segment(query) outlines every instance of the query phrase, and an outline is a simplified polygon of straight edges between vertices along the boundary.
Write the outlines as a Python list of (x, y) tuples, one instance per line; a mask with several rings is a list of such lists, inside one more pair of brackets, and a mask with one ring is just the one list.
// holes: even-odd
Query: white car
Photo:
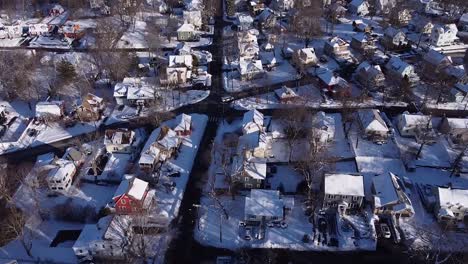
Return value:
[(222, 102), (227, 103), (225, 102), (229, 102), (235, 99), (234, 98), (233, 96), (224, 96), (221, 98)]
[(386, 224), (384, 223), (380, 225), (381, 231), (383, 237), (388, 239), (389, 238), (391, 237), (391, 234), (389, 226)]

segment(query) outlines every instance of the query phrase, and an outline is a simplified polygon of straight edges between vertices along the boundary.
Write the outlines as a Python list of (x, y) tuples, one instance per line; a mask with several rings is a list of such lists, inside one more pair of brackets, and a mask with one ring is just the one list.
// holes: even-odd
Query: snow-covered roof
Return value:
[(462, 206), (466, 208), (468, 207), (468, 190), (464, 189), (454, 189), (438, 187), (437, 189), (438, 199), (438, 200), (440, 207), (461, 206)]
[(284, 204), (282, 198), (281, 200), (279, 191), (271, 190), (256, 189), (252, 189), (249, 196), (245, 198), (245, 217), (247, 220), (249, 215), (258, 216), (274, 217), (283, 218), (283, 208)]
[(252, 60), (254, 61), (248, 60), (243, 60), (241, 59), (239, 63), (239, 67), (241, 75), (252, 73), (256, 73), (263, 72), (263, 68), (261, 60)]
[(281, 88), (277, 89), (274, 91), (277, 96), (282, 99), (285, 99), (294, 98), (298, 97), (297, 93), (292, 89), (286, 86), (282, 86)]
[(177, 32), (191, 32), (195, 31), (195, 29), (194, 25), (186, 23), (182, 24), (177, 30)]
[(400, 30), (393, 27), (389, 27), (385, 29), (384, 34), (386, 36), (393, 38), (397, 35), (400, 34), (404, 34), (404, 32)]
[(352, 38), (359, 42), (367, 42), (371, 39), (370, 38), (367, 34), (363, 33), (358, 33), (356, 34), (352, 37)]
[(113, 215), (109, 215), (99, 219), (98, 223), (94, 224), (86, 224), (81, 231), (79, 236), (75, 242), (72, 248), (76, 251), (83, 249), (87, 249), (93, 241), (100, 241), (105, 237), (103, 237), (111, 221), (114, 216)]
[(443, 54), (435, 50), (431, 49), (424, 55), (423, 59), (431, 64), (435, 65), (439, 65), (442, 61), (446, 59), (451, 63), (452, 61), (450, 57)]
[(468, 129), (468, 118), (446, 118), (449, 126), (450, 126), (451, 129)]
[(319, 138), (320, 142), (324, 143), (334, 138), (335, 134), (335, 120), (332, 115), (328, 115), (324, 112), (323, 111), (319, 111), (313, 116), (312, 121), (312, 128)]
[(65, 159), (58, 159), (54, 161), (55, 168), (49, 171), (47, 178), (48, 181), (52, 181), (61, 180), (68, 175), (73, 176), (72, 174), (73, 174), (75, 170), (75, 166), (73, 162)]
[(135, 132), (125, 129), (110, 129), (105, 131), (104, 144), (131, 144), (135, 136)]
[(177, 147), (179, 143), (179, 138), (174, 130), (170, 129), (167, 129), (167, 131), (163, 138), (158, 140), (158, 144), (168, 150)]
[(132, 197), (137, 200), (142, 200), (146, 191), (148, 187), (148, 183), (134, 176), (130, 175), (125, 175), (125, 179), (121, 181), (121, 182), (114, 194), (113, 199), (119, 199), (122, 195), (126, 194)]
[(258, 131), (263, 127), (263, 125), (264, 117), (262, 113), (255, 109), (254, 109), (244, 113), (243, 118), (242, 125), (244, 133), (244, 134), (253, 132)]
[(148, 187), (148, 182), (142, 180), (138, 178), (134, 178), (131, 185), (130, 189), (129, 189), (127, 194), (137, 200), (142, 200), (146, 191)]
[(324, 183), (325, 190), (325, 194), (340, 195), (346, 195), (359, 196), (364, 197), (364, 187), (363, 176), (359, 175), (345, 174), (325, 174), (325, 185)]
[(370, 64), (366, 61), (364, 61), (357, 67), (356, 72), (364, 71), (366, 76), (370, 79), (373, 78), (378, 75), (381, 74), (383, 75), (381, 68), (379, 65), (372, 65)]
[(193, 64), (193, 60), (192, 55), (170, 55), (169, 58), (169, 67), (178, 67), (182, 66), (186, 67), (191, 68)]
[(329, 45), (333, 46), (331, 47), (345, 46), (349, 46), (349, 45), (346, 41), (341, 38), (337, 36), (330, 38), (326, 43)]
[(253, 23), (253, 18), (249, 15), (242, 14), (238, 15), (237, 19), (239, 24), (249, 24)]
[(58, 116), (62, 115), (62, 113), (63, 101), (51, 101), (49, 102), (38, 102), (35, 107), (36, 111), (36, 115), (37, 117), (41, 117), (47, 115), (54, 115)]
[(362, 110), (358, 110), (358, 114), (360, 121), (362, 125), (365, 130), (375, 131), (379, 131), (388, 132), (389, 130), (385, 122), (382, 118), (380, 114), (380, 111), (376, 109), (360, 109)]
[(428, 122), (431, 127), (432, 123), (430, 121), (431, 117), (427, 115), (411, 114), (403, 113), (401, 116), (401, 120), (403, 127), (410, 126), (415, 126), (426, 125)]
[(345, 85), (347, 84), (346, 80), (345, 80), (336, 74), (331, 71), (328, 70), (318, 75), (318, 78), (323, 81), (323, 82), (329, 86), (340, 85), (338, 84)]
[(153, 164), (155, 160), (159, 157), (160, 149), (155, 146), (154, 145), (156, 141), (159, 137), (161, 129), (160, 128), (156, 128), (156, 129), (152, 131), (146, 142), (144, 147), (143, 147), (139, 161), (139, 164)]
[(262, 180), (266, 179), (267, 167), (267, 166), (266, 162), (246, 162), (246, 164), (244, 164), (244, 170), (246, 174), (255, 179), (259, 179)]
[(375, 192), (374, 202), (376, 207), (380, 207), (385, 206), (391, 204), (395, 204), (399, 202), (399, 197), (397, 191), (400, 187), (397, 181), (396, 177), (393, 173), (389, 172), (389, 173), (382, 174), (374, 177), (372, 180)]
[(127, 93), (126, 95), (128, 100), (143, 100), (154, 99), (157, 95), (158, 93), (155, 86), (143, 85), (130, 85), (128, 86), (127, 87)]
[(454, 24), (447, 24), (443, 25), (435, 25), (432, 30), (432, 33), (436, 32), (436, 33), (440, 35), (445, 34), (449, 34), (455, 37), (458, 32), (458, 29), (456, 25)]
[(408, 67), (412, 67), (411, 65), (405, 62), (398, 57), (393, 55), (386, 65), (386, 68), (394, 71), (400, 73), (398, 74), (403, 74)]
[(175, 128), (174, 127), (174, 131), (183, 131), (190, 130), (191, 128), (191, 121), (192, 117), (191, 116), (184, 113), (182, 113), (176, 117), (176, 122), (177, 124)]
[(304, 48), (299, 50), (299, 52), (305, 55), (306, 55), (307, 58), (316, 58), (316, 54), (314, 48), (310, 47), (311, 48)]

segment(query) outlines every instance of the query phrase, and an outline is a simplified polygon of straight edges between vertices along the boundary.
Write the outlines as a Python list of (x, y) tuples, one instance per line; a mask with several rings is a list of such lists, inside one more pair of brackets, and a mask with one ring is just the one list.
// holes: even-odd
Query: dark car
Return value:
[(178, 171), (176, 172), (175, 172), (168, 174), (168, 177), (180, 177), (180, 172)]

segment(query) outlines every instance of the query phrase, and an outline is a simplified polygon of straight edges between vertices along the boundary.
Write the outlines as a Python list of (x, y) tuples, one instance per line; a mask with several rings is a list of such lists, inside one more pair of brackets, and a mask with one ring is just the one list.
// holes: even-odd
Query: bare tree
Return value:
[(305, 46), (308, 47), (311, 39), (321, 35), (320, 19), (322, 15), (322, 1), (316, 0), (301, 0), (296, 3), (297, 14), (293, 18), (290, 31), (299, 37), (305, 39)]
[(421, 119), (416, 125), (416, 139), (420, 144), (420, 146), (416, 154), (416, 159), (419, 159), (422, 151), (423, 147), (428, 144), (434, 140), (434, 132), (433, 132), (431, 124), (432, 120), (432, 116), (429, 116), (426, 121)]
[(283, 131), (282, 131), (285, 135), (288, 145), (288, 150), (289, 152), (288, 157), (288, 161), (291, 162), (292, 160), (292, 155), (294, 151), (294, 147), (299, 139), (306, 137), (306, 133), (303, 127), (304, 122), (308, 116), (307, 110), (304, 106), (300, 108), (294, 109), (294, 112), (286, 110), (278, 110), (273, 113), (272, 118), (276, 119), (281, 123), (283, 127)]

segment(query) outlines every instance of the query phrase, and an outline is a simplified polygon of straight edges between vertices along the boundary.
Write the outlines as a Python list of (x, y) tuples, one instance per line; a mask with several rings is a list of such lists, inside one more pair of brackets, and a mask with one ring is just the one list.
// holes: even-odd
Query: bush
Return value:
[(73, 204), (73, 201), (70, 197), (65, 203), (54, 206), (55, 217), (60, 220), (75, 222), (85, 223), (94, 220), (97, 216), (95, 210), (92, 206), (88, 205), (84, 206), (83, 205)]
[(74, 65), (69, 62), (70, 61), (65, 60), (61, 60), (58, 64), (57, 68), (57, 72), (60, 79), (66, 83), (67, 83), (73, 80), (77, 75)]

